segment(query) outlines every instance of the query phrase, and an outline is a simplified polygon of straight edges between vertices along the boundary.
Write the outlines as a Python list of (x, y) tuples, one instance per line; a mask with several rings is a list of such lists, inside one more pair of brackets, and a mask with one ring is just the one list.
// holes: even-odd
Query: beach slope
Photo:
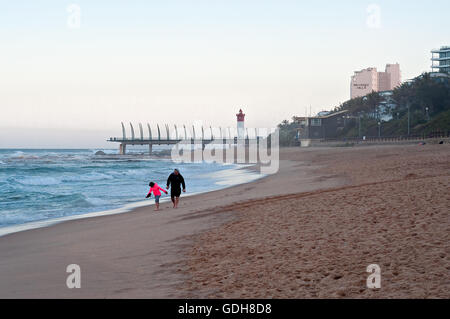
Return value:
[[(8, 235), (0, 238), (0, 298), (177, 298), (181, 297), (292, 298), (359, 298), (390, 297), (394, 298), (449, 297), (449, 245), (450, 223), (448, 215), (449, 201), (449, 146), (398, 146), (309, 149), (285, 149), (281, 151), (280, 172), (263, 179), (223, 190), (183, 198), (179, 210), (173, 210), (168, 203), (162, 204), (163, 211), (156, 213), (151, 206), (139, 208), (129, 213), (70, 221), (49, 227)], [(367, 265), (379, 264), (382, 270), (382, 289), (375, 291), (366, 288)], [(77, 263), (81, 269), (81, 289), (67, 289), (66, 266)]]
[[(239, 219), (194, 238), (197, 242), (190, 252), (187, 267), (191, 280), (184, 286), (188, 297), (243, 298), (450, 298), (450, 292), (450, 150), (449, 146), (385, 146), (381, 147), (305, 151), (283, 153), (292, 160), (302, 160), (321, 166), (320, 175), (345, 176), (345, 184), (331, 189), (321, 189), (310, 192), (268, 197), (222, 208), (223, 212), (232, 211)], [(367, 266), (377, 264), (381, 270), (381, 289), (367, 289)]]

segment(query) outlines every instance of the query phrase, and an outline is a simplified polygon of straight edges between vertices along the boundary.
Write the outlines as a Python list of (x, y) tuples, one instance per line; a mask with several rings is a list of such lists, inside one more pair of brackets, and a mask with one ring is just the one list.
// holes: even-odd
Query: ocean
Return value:
[(167, 178), (174, 168), (178, 168), (186, 181), (188, 194), (192, 194), (216, 190), (255, 180), (263, 176), (243, 169), (239, 166), (214, 163), (174, 163), (169, 159), (157, 159), (142, 155), (117, 156), (117, 150), (102, 150), (107, 156), (94, 155), (99, 149), (62, 150), (10, 149), (0, 149), (0, 235), (49, 224), (53, 221), (64, 220), (89, 216), (98, 212), (126, 212), (128, 208), (154, 203), (153, 199), (145, 200), (150, 180), (157, 182), (161, 187), (165, 187)]

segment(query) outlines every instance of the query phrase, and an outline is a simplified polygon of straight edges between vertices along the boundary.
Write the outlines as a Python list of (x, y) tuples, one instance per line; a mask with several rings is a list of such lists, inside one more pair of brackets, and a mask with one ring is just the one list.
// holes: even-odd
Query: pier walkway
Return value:
[(228, 135), (223, 133), (222, 128), (219, 128), (220, 133), (216, 136), (214, 135), (212, 127), (208, 127), (210, 132), (208, 137), (205, 137), (205, 131), (202, 125), (201, 132), (197, 137), (195, 129), (193, 125), (188, 138), (187, 128), (184, 124), (180, 133), (179, 128), (175, 125), (171, 136), (169, 125), (165, 124), (164, 127), (166, 135), (163, 138), (159, 124), (157, 126), (156, 131), (154, 136), (150, 124), (147, 124), (148, 135), (144, 137), (144, 130), (142, 124), (139, 122), (139, 135), (136, 136), (133, 124), (130, 122), (130, 129), (131, 135), (128, 139), (126, 132), (125, 126), (122, 122), (122, 137), (112, 137), (107, 140), (109, 142), (120, 143), (119, 148), (119, 152), (122, 156), (126, 154), (126, 149), (128, 145), (149, 145), (149, 154), (152, 154), (152, 149), (153, 145), (177, 145), (181, 143), (196, 145), (202, 145), (202, 150), (209, 144), (213, 142), (217, 144), (217, 142), (224, 145), (237, 145), (239, 141), (248, 145), (251, 141), (255, 141), (258, 145), (260, 138), (256, 129), (255, 130), (255, 138), (249, 138), (248, 129), (246, 131), (246, 136), (240, 137), (231, 134), (231, 128), (227, 129)]

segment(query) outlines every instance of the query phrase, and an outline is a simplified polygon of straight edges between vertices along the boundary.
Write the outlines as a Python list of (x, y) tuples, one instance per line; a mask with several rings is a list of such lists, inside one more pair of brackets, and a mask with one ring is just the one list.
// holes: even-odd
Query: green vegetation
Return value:
[[(349, 110), (348, 115), (357, 119), (348, 123), (338, 137), (357, 137), (359, 132), (359, 122), (357, 118), (361, 116), (361, 134), (368, 136), (378, 136), (378, 123), (381, 123), (381, 136), (397, 136), (408, 135), (408, 110), (409, 108), (410, 126), (410, 135), (416, 135), (429, 134), (437, 131), (446, 132), (450, 130), (449, 114), (450, 106), (450, 82), (448, 78), (432, 78), (429, 73), (424, 73), (412, 82), (406, 83), (394, 90), (391, 96), (373, 92), (365, 97), (349, 100), (338, 107), (333, 111)], [(392, 119), (384, 121), (382, 120), (387, 117)]]
[(285, 120), (280, 124), (278, 125), (280, 140), (280, 146), (287, 147), (293, 146), (297, 146), (298, 142), (296, 138), (297, 134), (298, 125), (294, 122), (290, 122), (286, 120)]
[[(374, 92), (364, 97), (352, 99), (335, 108), (331, 113), (348, 110), (345, 128), (337, 134), (335, 138), (354, 138), (360, 136), (376, 137), (380, 132), (382, 136), (408, 136), (408, 113), (410, 122), (409, 129), (409, 135), (427, 135), (437, 132), (447, 133), (450, 129), (450, 78), (439, 78), (433, 77), (428, 73), (424, 73), (413, 81), (405, 83), (389, 94)], [(285, 120), (279, 125), (280, 133), (280, 146), (292, 146), (297, 145), (296, 135), (298, 126), (295, 122)]]

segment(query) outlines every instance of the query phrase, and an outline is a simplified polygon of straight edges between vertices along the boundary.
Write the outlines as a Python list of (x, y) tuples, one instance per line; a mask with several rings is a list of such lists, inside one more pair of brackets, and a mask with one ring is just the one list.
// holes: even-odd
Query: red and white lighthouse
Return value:
[(245, 124), (244, 126), (245, 119), (245, 115), (242, 110), (243, 109), (240, 109), (238, 114), (236, 114), (237, 118), (237, 130), (238, 138), (242, 139), (245, 138)]

